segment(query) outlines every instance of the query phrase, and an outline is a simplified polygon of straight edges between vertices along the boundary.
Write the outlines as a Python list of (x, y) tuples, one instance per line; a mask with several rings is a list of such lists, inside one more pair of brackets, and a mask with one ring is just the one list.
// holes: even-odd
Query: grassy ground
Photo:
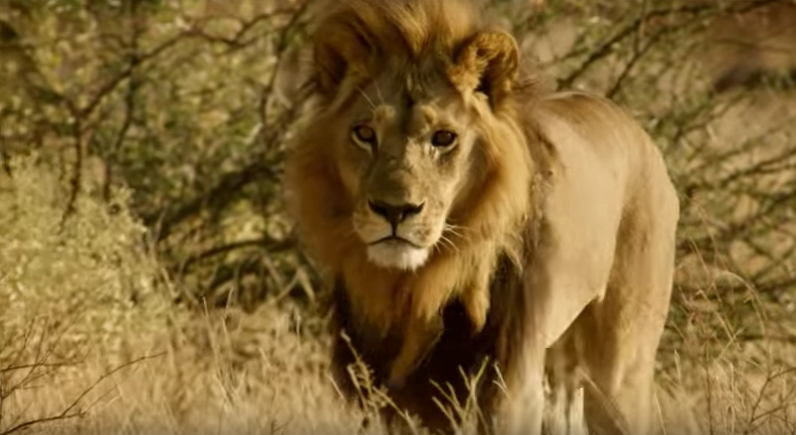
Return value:
[[(141, 237), (142, 227), (128, 214), (125, 191), (117, 192), (109, 205), (85, 196), (74, 219), (60, 228), (60, 217), (67, 186), (32, 159), (19, 160), (12, 180), (5, 178), (0, 196), (0, 329), (0, 367), (4, 389), (0, 433), (11, 433), (21, 426), (33, 433), (170, 433), (174, 434), (215, 433), (353, 433), (366, 414), (344, 403), (328, 376), (328, 344), (323, 315), (288, 299), (271, 299), (251, 313), (234, 307), (200, 310), (173, 305), (176, 290)], [(659, 359), (657, 403), (667, 433), (793, 433), (796, 407), (796, 377), (793, 373), (794, 345), (776, 338), (782, 326), (766, 320), (766, 308), (750, 289), (740, 308), (757, 313), (755, 330), (764, 331), (758, 340), (738, 339), (746, 331), (730, 318), (739, 307), (707, 297), (712, 285), (705, 282), (703, 293), (674, 303), (684, 318), (671, 317)], [(383, 433), (375, 424), (368, 431)]]

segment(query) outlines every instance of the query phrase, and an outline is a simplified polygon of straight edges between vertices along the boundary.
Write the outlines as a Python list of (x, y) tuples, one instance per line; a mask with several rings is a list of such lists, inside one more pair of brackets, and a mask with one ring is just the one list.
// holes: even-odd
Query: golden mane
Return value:
[[(356, 80), (360, 81), (383, 70), (386, 65), (427, 63), (431, 59), (436, 62), (453, 57), (465, 42), (481, 32), (501, 29), (499, 25), (485, 13), (476, 1), (455, 0), (443, 1), (392, 0), (347, 0), (331, 1), (318, 1), (313, 30), (315, 47), (314, 58), (316, 73), (310, 82), (318, 93), (332, 86), (320, 71), (333, 80), (342, 81), (346, 72), (337, 68), (341, 56), (349, 58), (368, 56), (367, 62), (348, 66), (363, 69), (355, 72)], [(527, 57), (522, 59), (516, 75), (511, 78), (512, 93), (524, 97), (548, 94), (552, 91), (551, 82), (535, 68), (535, 62)], [(372, 51), (366, 54), (356, 51), (363, 46)], [(327, 47), (343, 47), (343, 50), (323, 50)], [(525, 104), (529, 98), (523, 98)]]

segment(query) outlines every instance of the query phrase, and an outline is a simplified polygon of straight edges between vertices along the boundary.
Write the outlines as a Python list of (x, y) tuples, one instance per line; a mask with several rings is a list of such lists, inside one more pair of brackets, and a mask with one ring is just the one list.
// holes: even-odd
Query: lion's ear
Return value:
[(467, 40), (459, 49), (454, 59), (454, 64), (450, 74), (451, 82), (462, 92), (480, 92), (485, 94), (493, 106), (498, 105), (510, 93), (518, 71), (519, 55), (518, 48), (515, 40), (510, 34), (500, 31), (484, 31)]
[(334, 94), (345, 77), (353, 72), (365, 73), (372, 50), (366, 40), (354, 27), (342, 20), (327, 23), (317, 31), (314, 47), (314, 62), (321, 92), (325, 94)]

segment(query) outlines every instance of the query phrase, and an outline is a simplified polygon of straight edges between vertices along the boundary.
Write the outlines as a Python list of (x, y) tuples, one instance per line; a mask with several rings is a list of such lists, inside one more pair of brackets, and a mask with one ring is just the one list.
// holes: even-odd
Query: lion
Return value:
[[(651, 406), (655, 357), (669, 307), (680, 204), (663, 159), (649, 135), (625, 111), (603, 98), (582, 92), (556, 92), (520, 52), (512, 35), (489, 24), (472, 2), (446, 0), (332, 0), (321, 4), (313, 32), (312, 109), (287, 154), (285, 183), (303, 244), (325, 273), (333, 290), (335, 343), (331, 366), (337, 384), (353, 398), (357, 390), (346, 368), (360, 357), (399, 409), (419, 418), (429, 429), (450, 432), (456, 424), (440, 405), (448, 386), (460, 402), (474, 396), (483, 417), (479, 428), (485, 433), (542, 433), (544, 407), (566, 413), (543, 424), (549, 433), (575, 432), (578, 394), (583, 393), (582, 413), (590, 433), (651, 433), (655, 426)], [(545, 404), (545, 378), (555, 392)]]

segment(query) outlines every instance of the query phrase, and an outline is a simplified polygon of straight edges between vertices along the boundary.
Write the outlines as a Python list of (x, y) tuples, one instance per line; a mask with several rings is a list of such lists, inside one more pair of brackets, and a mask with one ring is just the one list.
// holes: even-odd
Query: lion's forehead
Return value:
[(398, 135), (412, 137), (426, 134), (433, 128), (466, 128), (465, 118), (461, 109), (454, 104), (441, 98), (428, 98), (417, 100), (402, 97), (400, 101), (388, 100), (376, 100), (368, 95), (363, 95), (361, 107), (361, 115), (355, 118), (374, 124), (384, 134)]
[(359, 100), (358, 111), (366, 113), (373, 113), (373, 122), (401, 122), (415, 126), (435, 123), (441, 120), (444, 115), (453, 116), (462, 102), (459, 94), (451, 85), (444, 75), (437, 68), (419, 65), (411, 66), (398, 65), (378, 73), (368, 82), (362, 83), (354, 92), (354, 96)]

